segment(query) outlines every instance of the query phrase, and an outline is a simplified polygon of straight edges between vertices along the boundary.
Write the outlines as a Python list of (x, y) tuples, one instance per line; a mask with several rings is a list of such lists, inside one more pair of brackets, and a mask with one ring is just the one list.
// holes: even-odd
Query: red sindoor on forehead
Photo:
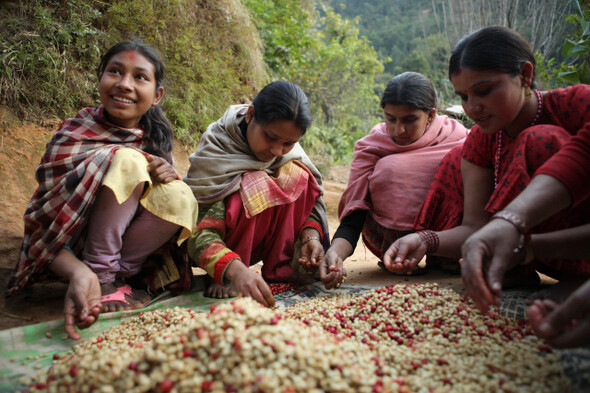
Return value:
[(135, 57), (136, 56), (134, 52), (130, 52), (128, 55), (129, 59), (133, 60)]

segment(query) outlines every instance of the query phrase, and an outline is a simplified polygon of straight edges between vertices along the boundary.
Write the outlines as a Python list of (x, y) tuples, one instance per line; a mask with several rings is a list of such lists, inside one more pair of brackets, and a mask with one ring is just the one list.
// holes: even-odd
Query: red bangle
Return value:
[(505, 210), (503, 210), (495, 213), (490, 219), (501, 219), (506, 221), (510, 223), (518, 230), (519, 234), (523, 235), (527, 235), (529, 231), (523, 219), (516, 214)]
[(431, 230), (422, 230), (417, 232), (416, 232), (426, 244), (427, 246), (426, 254), (433, 254), (438, 250), (439, 246), (439, 238), (436, 232)]

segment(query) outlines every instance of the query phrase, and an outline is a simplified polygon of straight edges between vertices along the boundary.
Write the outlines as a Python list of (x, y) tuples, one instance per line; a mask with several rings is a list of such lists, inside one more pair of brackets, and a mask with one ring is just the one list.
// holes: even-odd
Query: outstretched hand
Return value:
[(320, 278), (326, 289), (338, 288), (346, 278), (347, 273), (343, 265), (343, 259), (335, 250), (333, 245), (326, 253), (320, 264)]
[(561, 305), (551, 300), (535, 300), (528, 310), (528, 315), (532, 328), (538, 336), (545, 339), (554, 347), (570, 347), (586, 345), (590, 344), (590, 303), (588, 300), (590, 297), (590, 280), (589, 280), (569, 296)]
[(421, 237), (417, 233), (412, 233), (396, 240), (388, 249), (384, 254), (383, 261), (386, 268), (391, 271), (398, 274), (411, 273), (426, 254), (427, 245)]
[(97, 319), (102, 309), (101, 298), (101, 287), (97, 275), (71, 252), (63, 247), (49, 265), (50, 270), (69, 281), (69, 285), (64, 300), (64, 313), (65, 329), (69, 337), (76, 340), (80, 338), (80, 334), (76, 330), (75, 326), (81, 329), (91, 326)]
[(97, 276), (89, 269), (79, 269), (70, 279), (68, 289), (65, 296), (64, 303), (64, 313), (65, 329), (69, 337), (75, 340), (80, 339), (80, 335), (75, 329), (74, 324), (81, 329), (89, 328), (98, 318), (102, 308), (101, 299), (101, 287)]
[(178, 179), (178, 176), (173, 166), (167, 161), (161, 157), (152, 155), (148, 155), (147, 159), (149, 163), (147, 169), (152, 179), (158, 182), (165, 184)]
[(299, 262), (309, 269), (312, 270), (318, 267), (324, 255), (324, 251), (322, 243), (318, 240), (313, 239), (307, 242), (301, 247), (300, 254), (300, 258)]
[(264, 280), (261, 275), (245, 266), (240, 259), (234, 259), (226, 269), (226, 275), (231, 282), (238, 295), (249, 297), (261, 304), (268, 307), (271, 307), (275, 305), (275, 301), (269, 286)]
[(501, 295), (502, 283), (505, 273), (519, 262), (514, 256), (514, 250), (518, 244), (520, 236), (516, 228), (511, 224), (503, 220), (496, 219), (491, 221), (472, 235), (463, 243), (462, 250), (461, 270), (464, 285), (475, 303), (482, 312), (486, 313), (491, 305), (499, 305)]

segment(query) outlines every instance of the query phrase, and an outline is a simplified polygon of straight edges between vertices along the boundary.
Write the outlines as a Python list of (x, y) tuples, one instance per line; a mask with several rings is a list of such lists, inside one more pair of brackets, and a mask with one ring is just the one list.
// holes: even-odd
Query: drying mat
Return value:
[[(0, 332), (0, 392), (12, 392), (26, 389), (26, 385), (20, 383), (23, 377), (36, 375), (42, 370), (51, 365), (54, 354), (63, 354), (70, 350), (73, 343), (63, 331), (63, 320), (58, 320), (1, 331)], [(197, 310), (207, 310), (211, 305), (228, 300), (206, 298), (202, 296), (203, 282), (197, 281), (194, 290), (189, 293), (174, 297), (165, 294), (154, 300), (150, 306), (140, 310), (103, 314), (95, 324), (88, 329), (81, 331), (82, 340), (99, 335), (102, 331), (119, 324), (125, 319), (144, 311), (174, 307), (185, 307)], [(340, 289), (327, 291), (320, 282), (309, 285), (275, 295), (278, 308), (285, 308), (299, 302), (336, 293), (361, 294), (381, 286), (376, 285), (343, 284)], [(558, 350), (565, 373), (571, 379), (575, 392), (590, 392), (590, 348), (579, 348), (570, 350)], [(525, 300), (531, 292), (506, 290), (502, 295), (501, 313), (505, 316), (524, 320), (526, 313)]]

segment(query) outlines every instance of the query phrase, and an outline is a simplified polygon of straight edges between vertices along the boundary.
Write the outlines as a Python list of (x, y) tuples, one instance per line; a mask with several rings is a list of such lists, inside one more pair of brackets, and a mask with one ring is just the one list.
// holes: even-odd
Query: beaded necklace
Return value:
[[(499, 130), (497, 138), (498, 139), (496, 155), (495, 160), (494, 177), (494, 188), (496, 188), (498, 184), (499, 168), (500, 159), (502, 150), (502, 138), (503, 130)], [(539, 118), (542, 112), (542, 104), (543, 98), (541, 92), (535, 89), (532, 91), (537, 95), (538, 106), (536, 114), (529, 127), (535, 125)]]

